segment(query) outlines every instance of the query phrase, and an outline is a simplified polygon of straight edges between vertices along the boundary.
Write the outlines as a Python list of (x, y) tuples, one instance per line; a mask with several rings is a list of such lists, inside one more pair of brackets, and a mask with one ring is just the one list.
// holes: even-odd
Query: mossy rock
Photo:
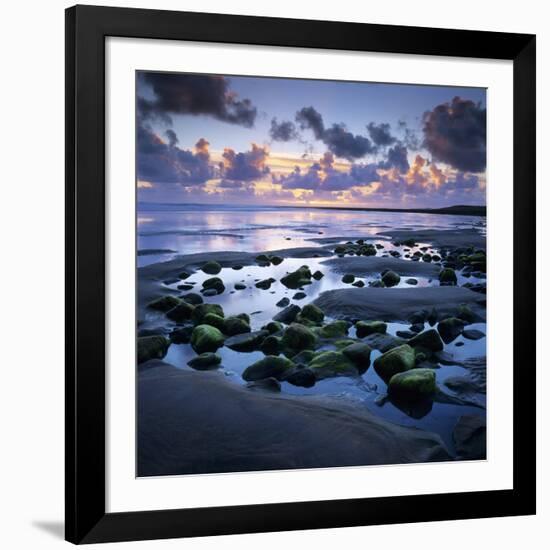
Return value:
[(147, 308), (159, 311), (166, 312), (174, 308), (182, 303), (182, 300), (174, 296), (169, 295), (158, 298), (148, 303)]
[(181, 303), (167, 312), (166, 315), (169, 319), (177, 323), (180, 323), (191, 319), (194, 311), (195, 310), (195, 306), (186, 302), (181, 302)]
[(170, 345), (170, 341), (162, 335), (154, 335), (150, 336), (139, 337), (137, 340), (137, 363), (139, 364), (152, 359), (160, 359), (164, 358)]
[(386, 286), (387, 287), (392, 287), (398, 285), (400, 281), (401, 280), (399, 275), (393, 271), (391, 270), (387, 270), (382, 277), (382, 281)]
[(387, 330), (387, 324), (381, 321), (358, 321), (355, 325), (356, 330), (356, 334), (358, 338), (363, 338), (368, 336), (374, 333), (385, 334)]
[(297, 270), (288, 274), (281, 278), (281, 283), (288, 288), (292, 289), (296, 289), (301, 287), (305, 285), (311, 284), (311, 280), (312, 276), (311, 272), (307, 266), (302, 266)]
[(282, 331), (284, 327), (282, 323), (275, 321), (270, 321), (270, 322), (263, 326), (262, 328), (263, 330), (267, 330), (270, 334), (275, 334)]
[(415, 367), (415, 353), (413, 348), (409, 344), (404, 344), (386, 352), (377, 358), (375, 360), (373, 364), (377, 374), (387, 383), (395, 374), (406, 371)]
[(190, 342), (191, 335), (194, 328), (194, 325), (184, 325), (186, 326), (176, 328), (168, 335), (172, 343), (177, 344), (186, 344)]
[(203, 272), (209, 274), (213, 275), (218, 274), (221, 270), (222, 269), (221, 265), (217, 262), (212, 260), (205, 263), (201, 268)]
[(256, 256), (255, 260), (257, 263), (266, 264), (266, 263), (269, 264), (270, 262), (270, 258), (265, 254), (261, 254), (257, 256)]
[(324, 275), (319, 269), (312, 274), (312, 278), (316, 280), (319, 280), (323, 278), (324, 276)]
[(316, 355), (310, 363), (308, 367), (313, 371), (317, 380), (338, 376), (358, 376), (358, 370), (354, 362), (344, 355), (343, 352), (335, 351), (326, 351)]
[(181, 296), (182, 299), (189, 304), (196, 306), (197, 305), (204, 303), (203, 299), (199, 294), (195, 293), (188, 293)]
[(357, 280), (352, 283), (352, 286), (359, 288), (363, 288), (365, 285), (364, 281), (360, 280)]
[(370, 365), (370, 357), (372, 350), (368, 345), (361, 342), (357, 342), (345, 347), (341, 350), (344, 355), (354, 363), (359, 373), (362, 374), (367, 371)]
[(224, 345), (234, 351), (245, 352), (251, 352), (259, 349), (263, 341), (270, 334), (265, 330), (261, 330), (240, 334), (227, 338)]
[(427, 253), (422, 256), (422, 260), (425, 262), (430, 263), (432, 262), (432, 256), (429, 254)]
[(284, 357), (274, 356), (269, 355), (254, 363), (245, 369), (242, 376), (245, 381), (256, 381), (272, 377), (278, 380), (282, 380), (292, 372), (295, 368), (295, 364), (290, 360)]
[(284, 348), (298, 352), (305, 349), (312, 349), (316, 342), (316, 335), (307, 327), (298, 323), (292, 323), (285, 331), (282, 338), (281, 343)]
[(308, 388), (314, 386), (316, 381), (316, 377), (314, 373), (311, 369), (307, 368), (302, 368), (296, 370), (286, 377), (285, 381), (295, 386), (304, 387)]
[(283, 262), (283, 258), (279, 256), (270, 256), (270, 262), (274, 265), (279, 265)]
[(213, 326), (205, 324), (202, 324), (195, 327), (191, 336), (191, 345), (194, 351), (199, 354), (206, 352), (214, 352), (224, 344), (225, 337), (220, 330)]
[(352, 274), (345, 274), (341, 279), (343, 283), (350, 284), (355, 280), (355, 276)]
[(289, 298), (288, 297), (284, 297), (276, 303), (276, 306), (279, 307), (283, 308), (289, 306), (290, 302)]
[(313, 304), (306, 304), (302, 309), (298, 317), (298, 321), (302, 321), (304, 319), (311, 321), (314, 323), (321, 323), (324, 319), (324, 313), (320, 308)]
[(356, 340), (344, 338), (344, 339), (337, 340), (332, 344), (334, 345), (336, 349), (340, 351), (349, 346), (356, 343), (357, 342)]
[(178, 276), (179, 279), (184, 280), (190, 277), (190, 273), (186, 272), (187, 271), (182, 271)]
[(295, 355), (291, 357), (293, 362), (298, 365), (307, 365), (317, 354), (312, 350), (303, 350)]
[(436, 352), (444, 350), (444, 345), (438, 333), (435, 329), (430, 329), (415, 336), (408, 341), (408, 344), (412, 347), (416, 349), (425, 350), (432, 352)]
[(196, 370), (207, 370), (217, 368), (221, 363), (222, 359), (220, 355), (216, 353), (209, 352), (205, 352), (192, 359), (188, 361), (187, 365)]
[(439, 274), (439, 278), (440, 284), (453, 285), (457, 285), (457, 277), (455, 271), (451, 268), (447, 267), (442, 269)]
[(388, 384), (388, 393), (391, 397), (395, 397), (401, 400), (410, 401), (421, 401), (431, 397), (436, 391), (436, 376), (434, 370), (427, 368), (415, 368), (404, 372), (398, 373), (392, 376)]
[(463, 320), (455, 317), (450, 317), (452, 318), (447, 318), (440, 321), (437, 326), (437, 330), (439, 333), (443, 341), (447, 344), (454, 340), (462, 333), (465, 323)]
[(478, 315), (473, 312), (470, 307), (464, 304), (458, 306), (457, 317), (462, 320), (469, 324), (473, 323), (480, 319)]
[(223, 333), (229, 336), (251, 332), (251, 329), (248, 322), (241, 318), (234, 316), (222, 319), (222, 327), (221, 329)]
[(272, 283), (276, 281), (274, 280), (276, 279), (270, 278), (256, 282), (255, 287), (260, 289), (267, 290), (270, 288)]
[(222, 307), (218, 304), (204, 304), (204, 303), (195, 307), (192, 315), (192, 319), (197, 325), (202, 323), (203, 319), (207, 314), (212, 313), (224, 318), (224, 312)]
[(204, 316), (204, 317), (202, 321), (202, 324), (206, 324), (217, 328), (218, 330), (223, 331), (224, 322), (224, 318), (214, 313), (209, 313)]
[(350, 325), (350, 323), (346, 321), (342, 320), (338, 320), (330, 323), (319, 328), (317, 332), (320, 337), (328, 339), (335, 338), (339, 338), (347, 336)]
[(212, 277), (203, 281), (202, 286), (205, 291), (210, 290), (216, 290), (217, 294), (222, 294), (225, 289), (223, 282), (219, 277)]
[(273, 335), (268, 335), (263, 341), (260, 345), (260, 350), (266, 355), (279, 355), (281, 348), (281, 338)]
[(250, 325), (250, 316), (246, 313), (240, 313), (234, 316), (244, 321), (248, 324)]
[(273, 320), (279, 322), (286, 324), (290, 324), (295, 321), (299, 313), (300, 313), (301, 309), (298, 305), (293, 304), (288, 306), (282, 310), (273, 317)]

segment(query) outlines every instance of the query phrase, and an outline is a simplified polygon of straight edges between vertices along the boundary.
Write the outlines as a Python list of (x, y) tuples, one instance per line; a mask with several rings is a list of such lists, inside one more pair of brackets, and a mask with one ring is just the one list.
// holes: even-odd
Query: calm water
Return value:
[[(484, 232), (485, 219), (477, 217), (395, 213), (273, 208), (245, 208), (182, 206), (176, 208), (141, 204), (138, 216), (138, 250), (165, 250), (170, 252), (140, 255), (137, 262), (140, 266), (171, 259), (176, 255), (199, 252), (233, 250), (253, 252), (305, 246), (324, 246), (312, 239), (339, 237), (344, 241), (374, 236), (379, 232), (393, 228), (408, 229), (450, 229), (475, 227)], [(223, 280), (227, 290), (221, 295), (204, 300), (222, 305), (226, 315), (249, 313), (253, 330), (260, 328), (280, 310), (275, 304), (284, 296), (301, 306), (313, 300), (323, 291), (350, 286), (341, 282), (341, 276), (321, 263), (329, 258), (287, 259), (278, 266), (245, 266), (242, 270), (224, 269), (217, 276)], [(301, 395), (328, 395), (366, 406), (374, 413), (399, 424), (418, 427), (439, 433), (449, 447), (453, 448), (451, 434), (458, 417), (464, 414), (484, 414), (483, 408), (435, 403), (432, 408), (413, 418), (390, 403), (379, 406), (374, 401), (386, 392), (386, 386), (371, 366), (363, 376), (356, 378), (341, 377), (320, 381), (312, 388), (302, 388), (283, 383), (282, 392)], [(264, 356), (261, 352), (239, 353), (224, 347), (218, 351), (222, 357), (222, 369), (232, 383), (243, 384), (241, 374), (246, 367)], [(325, 274), (324, 278), (304, 287), (306, 298), (294, 301), (295, 290), (288, 289), (278, 281), (281, 277), (306, 263), (312, 271), (319, 269)], [(458, 361), (485, 355), (485, 337), (477, 341), (466, 340), (461, 336), (444, 348)], [(165, 360), (181, 368), (188, 368), (185, 363), (196, 355), (189, 345), (171, 345)], [(448, 377), (467, 373), (462, 367), (456, 365), (437, 368), (436, 375), (442, 389), (451, 394), (442, 384)], [(145, 326), (166, 325), (166, 317), (150, 311)], [(371, 242), (384, 244), (385, 251), (397, 250), (404, 254), (403, 247), (394, 247), (388, 237), (378, 236)], [(270, 277), (277, 279), (268, 291), (255, 288), (254, 282)], [(200, 289), (202, 281), (211, 276), (198, 272), (185, 281)], [(438, 281), (416, 276), (419, 286), (439, 285)], [(408, 329), (408, 324), (390, 323), (388, 333)], [(248, 287), (241, 291), (232, 290), (237, 282), (244, 282)], [(479, 281), (472, 277), (466, 278), (459, 274), (459, 283)], [(487, 331), (484, 322), (467, 327)], [(404, 282), (407, 277), (403, 277), (398, 287), (411, 287)], [(377, 277), (364, 277), (365, 284)], [(485, 396), (478, 396), (479, 403), (483, 405)], [(438, 253), (437, 248), (429, 247), (429, 252)], [(372, 355), (373, 361), (380, 353), (376, 351)], [(348, 336), (354, 337), (353, 327)], [(427, 244), (418, 242), (418, 248)], [(457, 347), (458, 342), (465, 344)]]

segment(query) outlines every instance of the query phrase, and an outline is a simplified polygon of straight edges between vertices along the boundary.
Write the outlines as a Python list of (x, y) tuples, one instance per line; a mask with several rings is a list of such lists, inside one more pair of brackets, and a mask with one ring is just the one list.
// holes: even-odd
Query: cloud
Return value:
[(302, 130), (308, 129), (312, 131), (316, 139), (322, 141), (332, 153), (339, 157), (344, 158), (350, 161), (361, 158), (370, 153), (374, 153), (376, 149), (367, 137), (359, 135), (355, 135), (347, 130), (345, 124), (333, 124), (329, 127), (325, 127), (322, 115), (311, 106), (303, 108), (296, 113), (296, 120)]
[(294, 123), (291, 121), (283, 121), (279, 123), (275, 117), (271, 121), (271, 126), (269, 132), (270, 137), (273, 141), (286, 142), (299, 139), (299, 134)]
[(379, 167), (386, 169), (396, 168), (399, 172), (404, 173), (409, 170), (408, 151), (406, 147), (399, 143), (387, 151), (387, 155), (386, 160), (379, 163)]
[(168, 129), (165, 133), (168, 139), (169, 144), (170, 148), (176, 146), (179, 141), (179, 140), (176, 134), (172, 129)]
[(406, 146), (409, 151), (415, 152), (420, 150), (421, 146), (421, 141), (419, 137), (415, 131), (410, 128), (405, 120), (398, 120), (398, 129), (402, 132), (402, 137), (401, 142)]
[(233, 149), (229, 148), (224, 149), (223, 158), (223, 177), (230, 180), (245, 181), (249, 181), (261, 178), (270, 172), (270, 170), (266, 163), (269, 153), (266, 147), (259, 146), (253, 143), (250, 151), (236, 153)]
[(381, 123), (377, 125), (371, 121), (367, 126), (367, 129), (370, 137), (374, 144), (379, 147), (385, 147), (391, 145), (396, 142), (396, 138), (392, 136), (389, 123)]
[(139, 75), (138, 84), (151, 88), (153, 99), (140, 97), (138, 101), (138, 114), (142, 120), (158, 118), (171, 125), (170, 115), (180, 114), (201, 115), (211, 116), (222, 121), (247, 127), (253, 127), (257, 114), (257, 109), (249, 99), (240, 99), (236, 93), (230, 89), (230, 81), (224, 76), (144, 72)]
[(423, 120), (424, 146), (432, 155), (434, 159), (446, 163), (455, 168), (464, 171), (479, 172), (484, 170), (486, 166), (486, 109), (470, 100), (454, 97), (451, 102), (439, 105), (432, 110), (424, 113)]
[(176, 146), (178, 139), (174, 132), (168, 134), (169, 143), (164, 142), (157, 134), (147, 127), (139, 124), (137, 138), (137, 174), (138, 180), (144, 181), (154, 184), (177, 184), (184, 186), (202, 185), (213, 176), (213, 169), (209, 161), (208, 142), (202, 139), (197, 143), (196, 152), (182, 149)]

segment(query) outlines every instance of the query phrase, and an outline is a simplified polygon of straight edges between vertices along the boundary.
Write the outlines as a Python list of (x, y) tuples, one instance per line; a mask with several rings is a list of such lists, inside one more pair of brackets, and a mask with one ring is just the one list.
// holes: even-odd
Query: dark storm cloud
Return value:
[(168, 139), (169, 144), (170, 148), (176, 146), (179, 141), (179, 140), (176, 134), (172, 129), (168, 129), (165, 133)]
[(299, 139), (299, 135), (294, 123), (290, 121), (283, 121), (279, 123), (275, 117), (271, 121), (271, 126), (269, 132), (270, 137), (274, 141), (286, 142)]
[(266, 164), (267, 158), (269, 154), (268, 150), (264, 147), (253, 144), (250, 151), (236, 153), (232, 148), (225, 148), (223, 155), (223, 174), (225, 179), (240, 181), (248, 181), (261, 178), (270, 172), (269, 168)]
[(404, 173), (409, 170), (408, 153), (407, 148), (403, 145), (398, 143), (387, 151), (387, 155), (386, 160), (379, 163), (379, 167), (386, 169), (396, 168), (399, 172)]
[[(160, 184), (178, 184), (185, 186), (202, 185), (213, 176), (213, 170), (209, 162), (207, 147), (200, 152), (198, 148), (196, 153), (176, 147), (177, 135), (169, 136), (170, 144), (165, 143), (160, 137), (147, 127), (140, 125), (138, 129), (137, 140), (137, 174), (139, 180)], [(201, 142), (208, 144), (205, 140)]]
[(323, 140), (324, 126), (322, 115), (312, 107), (304, 107), (296, 113), (296, 120), (302, 130), (311, 129), (314, 135), (317, 140)]
[(425, 113), (423, 119), (424, 145), (436, 160), (444, 162), (460, 170), (476, 172), (484, 171), (486, 164), (486, 109), (470, 100), (454, 97), (450, 103), (444, 103)]
[(170, 115), (177, 114), (204, 115), (211, 116), (222, 121), (247, 127), (253, 127), (257, 114), (257, 109), (249, 99), (239, 99), (236, 93), (231, 90), (229, 80), (221, 76), (163, 73), (140, 73), (140, 81), (151, 88), (154, 98), (150, 99), (140, 98), (138, 102), (138, 113), (143, 120), (158, 117), (165, 121), (170, 119)]
[(398, 128), (402, 133), (402, 137), (401, 142), (406, 146), (409, 151), (415, 152), (420, 150), (421, 146), (421, 141), (419, 137), (415, 131), (408, 126), (407, 122), (403, 120), (398, 120)]
[(367, 125), (367, 129), (370, 137), (374, 144), (379, 147), (385, 147), (391, 145), (396, 142), (396, 138), (391, 134), (390, 123), (381, 123), (377, 125), (375, 123), (371, 122)]

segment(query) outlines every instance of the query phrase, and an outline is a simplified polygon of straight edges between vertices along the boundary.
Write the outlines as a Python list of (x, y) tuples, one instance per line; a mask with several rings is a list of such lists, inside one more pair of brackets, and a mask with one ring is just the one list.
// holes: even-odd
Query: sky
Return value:
[(486, 91), (480, 88), (333, 81), (177, 73), (139, 72), (137, 76), (136, 122), (137, 126), (137, 175), (138, 199), (146, 202), (332, 206), (407, 208), (432, 208), (463, 204), (484, 205), (486, 180)]

